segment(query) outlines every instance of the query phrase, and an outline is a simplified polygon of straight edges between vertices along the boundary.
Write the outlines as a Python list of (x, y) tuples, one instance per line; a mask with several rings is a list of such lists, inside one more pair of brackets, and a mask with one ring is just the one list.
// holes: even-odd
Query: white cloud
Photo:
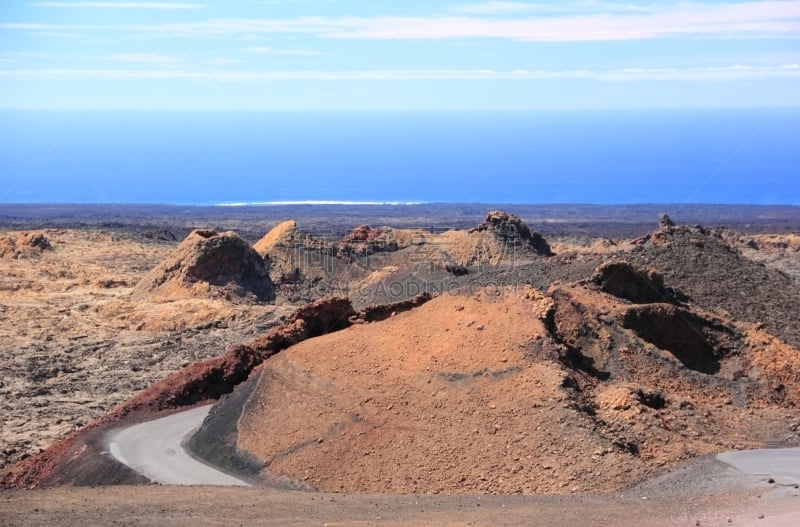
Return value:
[(252, 53), (271, 55), (307, 56), (319, 56), (328, 55), (328, 53), (310, 50), (296, 50), (278, 49), (260, 46), (253, 46), (245, 48), (245, 51)]
[(85, 8), (92, 9), (141, 9), (174, 10), (197, 9), (204, 7), (202, 4), (178, 2), (34, 2), (32, 5), (36, 7), (55, 8), (74, 8), (81, 9)]
[(303, 80), (326, 81), (390, 81), (445, 80), (461, 81), (472, 80), (580, 80), (610, 82), (671, 81), (698, 82), (717, 81), (721, 82), (760, 79), (800, 79), (800, 65), (794, 63), (768, 67), (759, 67), (743, 65), (720, 67), (682, 68), (632, 68), (609, 70), (531, 70), (521, 69), (506, 71), (488, 69), (390, 70), (329, 71), (301, 70), (296, 71), (242, 70), (199, 71), (195, 70), (138, 70), (116, 69), (0, 69), (0, 77), (18, 80), (55, 79), (145, 79), (158, 80), (177, 79), (224, 82), (283, 81)]

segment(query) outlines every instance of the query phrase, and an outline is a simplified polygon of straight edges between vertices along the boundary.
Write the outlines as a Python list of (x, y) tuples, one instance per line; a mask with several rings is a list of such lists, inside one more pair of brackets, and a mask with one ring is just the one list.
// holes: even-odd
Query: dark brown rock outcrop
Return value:
[(469, 231), (470, 233), (479, 232), (487, 232), (491, 233), (505, 244), (514, 247), (521, 247), (530, 249), (537, 254), (543, 256), (553, 255), (550, 246), (540, 234), (530, 229), (530, 227), (517, 216), (501, 211), (490, 211), (482, 223)]
[(379, 253), (395, 252), (409, 247), (413, 245), (421, 245), (429, 241), (431, 236), (429, 232), (419, 229), (397, 229), (386, 226), (374, 228), (368, 225), (362, 225), (355, 228), (344, 236), (337, 244), (338, 250), (347, 255), (365, 255)]

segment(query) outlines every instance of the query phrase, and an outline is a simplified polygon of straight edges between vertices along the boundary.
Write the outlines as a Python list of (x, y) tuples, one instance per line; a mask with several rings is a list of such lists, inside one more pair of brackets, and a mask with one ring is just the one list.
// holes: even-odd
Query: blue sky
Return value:
[(31, 109), (326, 110), (467, 110), (569, 108), (631, 108), (800, 106), (800, 1), (685, 1), (677, 2), (580, 0), (564, 2), (486, 1), (419, 2), (264, 0), (162, 2), (110, 1), (4, 1), (0, 7), (0, 108)]

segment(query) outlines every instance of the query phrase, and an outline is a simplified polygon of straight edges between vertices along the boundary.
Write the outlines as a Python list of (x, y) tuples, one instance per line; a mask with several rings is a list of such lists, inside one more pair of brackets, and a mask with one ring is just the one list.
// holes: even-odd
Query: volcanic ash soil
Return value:
[[(566, 493), (616, 490), (686, 459), (723, 450), (761, 446), (761, 442), (789, 437), (799, 424), (800, 382), (791, 372), (800, 369), (800, 352), (764, 332), (677, 302), (638, 303), (606, 293), (594, 283), (554, 286), (546, 295), (532, 289), (466, 290), (441, 296), (417, 308), (379, 323), (359, 325), (301, 343), (264, 363), (256, 389), (243, 406), (238, 423), (237, 448), (262, 460), (266, 477), (284, 476), (326, 492), (442, 493)], [(637, 271), (624, 264), (627, 274), (638, 272), (654, 295), (670, 294), (652, 271)]]

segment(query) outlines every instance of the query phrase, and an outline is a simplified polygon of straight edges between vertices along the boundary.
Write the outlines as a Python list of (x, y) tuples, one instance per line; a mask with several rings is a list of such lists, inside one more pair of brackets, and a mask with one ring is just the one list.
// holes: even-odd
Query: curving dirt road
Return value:
[(155, 482), (167, 485), (202, 485), (251, 486), (245, 482), (199, 461), (186, 452), (183, 447), (183, 442), (199, 428), (212, 406), (207, 405), (117, 430), (109, 434), (109, 451), (115, 459)]

